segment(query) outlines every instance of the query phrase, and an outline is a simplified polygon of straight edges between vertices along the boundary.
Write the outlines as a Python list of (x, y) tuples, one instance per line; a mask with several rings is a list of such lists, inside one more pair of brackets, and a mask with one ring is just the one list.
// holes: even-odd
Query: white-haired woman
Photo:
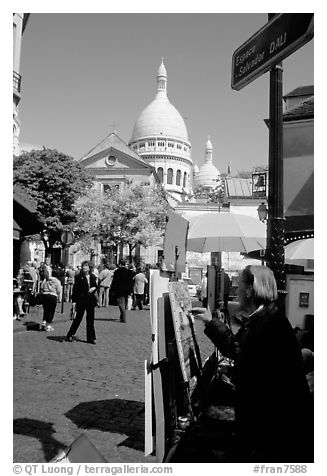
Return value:
[(225, 356), (234, 359), (233, 380), (236, 390), (235, 420), (236, 426), (236, 437), (231, 459), (237, 462), (313, 462), (313, 423), (312, 400), (305, 376), (301, 352), (293, 330), (287, 318), (277, 307), (277, 286), (272, 272), (267, 266), (247, 266), (239, 275), (238, 297), (240, 306), (246, 311), (247, 316), (236, 335), (217, 318), (213, 318), (209, 309), (193, 308), (193, 315), (205, 324), (205, 333)]

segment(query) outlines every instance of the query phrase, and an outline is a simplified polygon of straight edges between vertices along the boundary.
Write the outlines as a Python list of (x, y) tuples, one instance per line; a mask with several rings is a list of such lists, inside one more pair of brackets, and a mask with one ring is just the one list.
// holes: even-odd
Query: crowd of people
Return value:
[(152, 265), (136, 266), (123, 260), (119, 261), (118, 267), (112, 264), (105, 263), (98, 267), (86, 261), (74, 269), (71, 265), (65, 267), (61, 264), (51, 265), (50, 257), (46, 257), (44, 262), (39, 263), (35, 261), (26, 263), (19, 271), (18, 275), (14, 280), (14, 288), (13, 315), (14, 319), (21, 320), (27, 313), (30, 305), (43, 304), (43, 316), (42, 329), (49, 331), (53, 330), (52, 324), (57, 304), (63, 302), (72, 303), (74, 320), (70, 330), (67, 335), (67, 340), (71, 341), (79, 326), (85, 312), (87, 324), (87, 341), (95, 344), (94, 317), (94, 307), (106, 307), (112, 304), (118, 305), (120, 312), (120, 321), (126, 324), (126, 309), (135, 310), (137, 306), (141, 311), (149, 302), (149, 278)]

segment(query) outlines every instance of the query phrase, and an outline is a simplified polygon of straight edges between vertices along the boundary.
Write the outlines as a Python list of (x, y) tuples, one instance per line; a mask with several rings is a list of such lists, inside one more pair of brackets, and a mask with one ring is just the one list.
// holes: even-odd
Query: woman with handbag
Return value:
[(44, 278), (41, 285), (42, 300), (39, 295), (37, 298), (38, 302), (41, 300), (43, 307), (43, 318), (42, 329), (48, 332), (54, 330), (51, 324), (53, 320), (56, 308), (58, 297), (62, 294), (62, 289), (60, 281), (56, 278), (49, 275), (49, 273), (46, 269), (44, 272)]
[(81, 270), (75, 277), (72, 295), (72, 302), (76, 304), (76, 315), (66, 336), (66, 341), (71, 342), (83, 318), (85, 311), (86, 313), (86, 326), (87, 342), (95, 345), (96, 336), (94, 326), (94, 315), (95, 313), (94, 309), (97, 304), (96, 289), (97, 291), (97, 278), (91, 271), (91, 267), (89, 261), (84, 261), (82, 264)]

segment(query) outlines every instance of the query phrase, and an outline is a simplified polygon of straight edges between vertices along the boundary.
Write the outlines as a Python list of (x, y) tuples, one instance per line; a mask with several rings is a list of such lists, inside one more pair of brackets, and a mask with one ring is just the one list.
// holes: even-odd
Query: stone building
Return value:
[(19, 139), (20, 131), (19, 108), (19, 103), (21, 99), (21, 90), (22, 78), (20, 74), (20, 64), (21, 50), (22, 36), (26, 27), (30, 14), (22, 13), (14, 13), (13, 16), (13, 151), (14, 155), (20, 155)]
[(193, 163), (191, 157), (191, 143), (189, 142), (187, 129), (184, 121), (180, 113), (168, 99), (167, 80), (167, 72), (162, 59), (157, 75), (157, 91), (154, 99), (141, 113), (135, 123), (129, 145), (133, 151), (137, 153), (144, 161), (152, 165), (155, 169), (160, 181), (170, 196), (174, 198), (176, 203), (181, 202), (185, 196), (189, 194), (192, 189), (193, 173)]

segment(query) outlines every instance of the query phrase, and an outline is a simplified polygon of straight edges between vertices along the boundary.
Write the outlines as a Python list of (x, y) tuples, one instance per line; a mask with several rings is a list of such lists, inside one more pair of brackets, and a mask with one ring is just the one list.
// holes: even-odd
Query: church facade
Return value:
[[(95, 188), (104, 192), (109, 185), (114, 185), (121, 190), (126, 186), (139, 183), (155, 184), (160, 182), (166, 191), (168, 201), (174, 210), (188, 219), (196, 215), (209, 212), (231, 212), (236, 205), (234, 212), (239, 213), (239, 207), (246, 203), (243, 213), (256, 216), (256, 210), (261, 201), (253, 200), (251, 193), (251, 180), (237, 179), (243, 183), (235, 187), (243, 192), (234, 197), (230, 183), (230, 175), (223, 179), (219, 171), (213, 163), (213, 145), (209, 135), (205, 144), (204, 153), (204, 162), (199, 166), (193, 162), (191, 155), (191, 144), (186, 126), (181, 114), (168, 99), (168, 77), (166, 68), (162, 60), (156, 75), (157, 88), (155, 98), (145, 107), (136, 120), (128, 143), (119, 137), (116, 132), (112, 132), (80, 159), (79, 161), (94, 178)], [(157, 262), (161, 247), (149, 250), (141, 250), (141, 254), (145, 261)], [(217, 201), (211, 199), (217, 193)]]

